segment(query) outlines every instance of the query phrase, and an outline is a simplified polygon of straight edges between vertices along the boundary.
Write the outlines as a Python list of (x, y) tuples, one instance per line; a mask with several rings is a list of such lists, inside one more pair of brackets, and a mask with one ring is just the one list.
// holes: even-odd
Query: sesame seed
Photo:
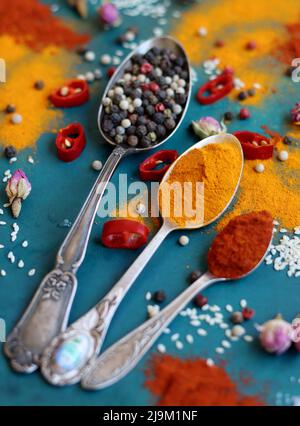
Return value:
[(157, 347), (158, 352), (163, 354), (166, 353), (166, 348), (164, 344), (158, 344)]
[(216, 353), (221, 354), (225, 353), (224, 352), (224, 349), (222, 347), (218, 347), (215, 349)]
[(145, 296), (145, 299), (148, 301), (150, 301), (152, 297), (151, 292), (147, 292)]
[(176, 333), (171, 336), (171, 341), (177, 341), (179, 339), (180, 335), (179, 333)]
[(240, 304), (241, 308), (245, 308), (247, 305), (247, 301), (245, 299), (241, 299), (240, 302)]
[(194, 340), (193, 336), (191, 334), (187, 334), (189, 335), (186, 335), (186, 340), (189, 344), (193, 344)]
[(206, 336), (207, 335), (207, 331), (203, 329), (199, 328), (201, 329), (197, 329), (197, 331), (198, 335), (202, 336)]
[(224, 348), (230, 348), (231, 346), (230, 342), (226, 340), (223, 340), (221, 343)]
[(179, 350), (183, 349), (183, 343), (181, 341), (177, 340), (175, 343), (177, 349)]
[(26, 240), (24, 240), (22, 244), (22, 247), (26, 248), (27, 246), (28, 248), (28, 241)]
[(243, 338), (245, 341), (251, 343), (249, 342), (253, 342), (253, 337), (249, 335), (245, 335)]
[(211, 367), (215, 365), (214, 361), (212, 360), (214, 359), (209, 358), (206, 360), (206, 364)]
[(6, 226), (6, 222), (4, 221), (0, 221), (0, 225), (4, 226), (5, 224)]
[(0, 272), (1, 276), (5, 277), (3, 276), (6, 276), (6, 271), (3, 269), (2, 268)]
[(21, 260), (19, 260), (18, 264), (18, 268), (23, 268), (24, 266), (24, 262), (21, 258)]
[(32, 276), (35, 275), (36, 270), (33, 268), (34, 269), (30, 269), (28, 272), (28, 276)]

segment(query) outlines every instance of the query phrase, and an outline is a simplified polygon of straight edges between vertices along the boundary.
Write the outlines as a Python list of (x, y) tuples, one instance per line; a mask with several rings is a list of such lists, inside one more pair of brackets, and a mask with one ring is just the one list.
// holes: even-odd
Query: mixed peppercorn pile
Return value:
[(102, 128), (107, 137), (117, 144), (126, 143), (130, 146), (145, 148), (155, 145), (166, 138), (175, 128), (180, 119), (188, 98), (189, 86), (189, 74), (188, 65), (185, 59), (168, 49), (154, 47), (144, 55), (137, 54), (133, 56), (126, 69), (124, 74), (107, 93), (103, 100), (104, 111), (102, 118)]

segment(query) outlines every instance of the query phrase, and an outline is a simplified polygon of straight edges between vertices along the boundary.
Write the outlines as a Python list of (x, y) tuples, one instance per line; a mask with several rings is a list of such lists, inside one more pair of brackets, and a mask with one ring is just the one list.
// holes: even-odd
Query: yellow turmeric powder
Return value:
[[(49, 108), (49, 104), (48, 97), (51, 92), (62, 84), (68, 77), (69, 67), (74, 61), (74, 56), (62, 49), (55, 47), (50, 47), (46, 48), (39, 53), (33, 52), (25, 45), (19, 44), (10, 36), (0, 36), (0, 58), (4, 59), (6, 63), (7, 74), (6, 83), (0, 85), (0, 144), (5, 145), (12, 145), (19, 149), (33, 146), (42, 133), (50, 130), (53, 125), (58, 124), (58, 128), (62, 114), (60, 110)], [(5, 114), (3, 111), (8, 104), (15, 105), (17, 112), (22, 115), (23, 120), (21, 124), (17, 125), (12, 124), (10, 114)], [(46, 87), (42, 90), (34, 90), (34, 83), (38, 80), (43, 80)]]
[[(165, 183), (163, 182), (160, 187), (160, 208), (163, 217), (168, 212), (168, 219), (180, 227), (188, 227), (199, 226), (210, 222), (222, 212), (229, 202), (234, 192), (241, 172), (242, 160), (241, 149), (233, 142), (226, 140), (222, 143), (208, 145), (200, 149), (196, 148), (190, 151), (179, 160), (175, 165)], [(183, 190), (181, 199), (177, 197), (176, 191), (170, 190), (170, 187), (176, 183), (180, 184)], [(202, 201), (203, 214), (196, 210), (199, 206), (196, 201), (197, 196), (202, 196), (201, 203)], [(185, 192), (183, 185), (185, 183), (191, 183), (191, 191)], [(197, 183), (202, 182), (204, 191), (197, 190)], [(192, 205), (187, 211), (187, 201)], [(170, 205), (167, 206), (166, 200), (170, 201)], [(181, 216), (176, 213), (181, 211)], [(187, 200), (187, 196), (192, 199)]]

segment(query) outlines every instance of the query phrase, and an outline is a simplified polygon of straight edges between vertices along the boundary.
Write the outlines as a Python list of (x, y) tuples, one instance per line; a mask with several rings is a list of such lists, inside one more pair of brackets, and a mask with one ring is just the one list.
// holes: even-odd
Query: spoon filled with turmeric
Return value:
[(134, 368), (173, 319), (196, 294), (215, 283), (239, 279), (251, 273), (260, 265), (263, 260), (272, 240), (273, 230), (273, 219), (270, 213), (263, 211), (247, 213), (237, 217), (230, 221), (227, 225), (215, 238), (208, 253), (207, 261), (209, 270), (205, 273), (154, 317), (145, 322), (109, 348), (97, 359), (84, 376), (81, 383), (84, 388), (96, 390), (105, 388), (114, 384), (126, 375)]
[(240, 143), (235, 136), (228, 134), (219, 134), (207, 138), (194, 145), (181, 155), (169, 168), (160, 185), (158, 193), (158, 203), (163, 222), (160, 229), (147, 246), (130, 267), (104, 298), (93, 308), (71, 325), (62, 333), (56, 337), (44, 351), (41, 361), (41, 371), (45, 378), (54, 385), (63, 385), (76, 383), (81, 379), (97, 356), (99, 352), (112, 319), (120, 303), (153, 255), (169, 233), (176, 230), (191, 229), (199, 229), (217, 220), (229, 206), (238, 188), (243, 168), (243, 154)]

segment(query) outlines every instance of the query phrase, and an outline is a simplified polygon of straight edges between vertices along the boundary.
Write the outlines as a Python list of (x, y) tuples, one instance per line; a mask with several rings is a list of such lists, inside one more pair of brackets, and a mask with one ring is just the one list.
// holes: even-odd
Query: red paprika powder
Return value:
[(212, 244), (208, 253), (208, 266), (211, 273), (217, 277), (232, 278), (238, 278), (251, 271), (262, 259), (271, 241), (273, 228), (273, 219), (270, 213), (266, 211), (253, 212), (239, 216), (231, 220), (225, 228), (217, 235)]
[(205, 359), (185, 359), (185, 360), (168, 355), (154, 355), (146, 372), (146, 380), (145, 385), (158, 399), (157, 405), (162, 406), (260, 406), (265, 405), (259, 397), (254, 395), (244, 395), (238, 391), (237, 386), (232, 380), (224, 369), (218, 366), (208, 366)]

